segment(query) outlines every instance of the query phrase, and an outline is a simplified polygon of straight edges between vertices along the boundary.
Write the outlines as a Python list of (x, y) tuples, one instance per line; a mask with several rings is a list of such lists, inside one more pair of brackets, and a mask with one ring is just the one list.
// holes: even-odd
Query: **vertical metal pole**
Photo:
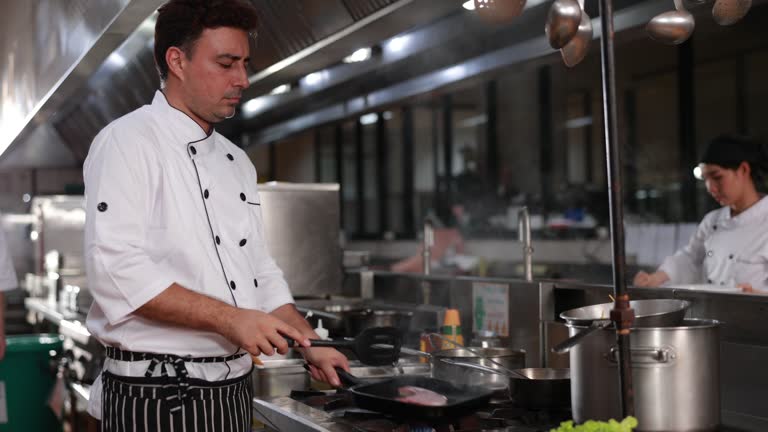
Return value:
[(634, 415), (634, 399), (630, 358), (630, 329), (634, 320), (634, 312), (630, 307), (626, 286), (626, 278), (623, 219), (623, 208), (620, 147), (618, 143), (615, 79), (614, 34), (612, 0), (600, 0), (601, 28), (601, 63), (606, 155), (607, 164), (613, 261), (613, 271), (615, 298), (615, 305), (610, 315), (616, 326), (616, 338), (619, 351), (619, 362), (620, 398), (623, 417)]

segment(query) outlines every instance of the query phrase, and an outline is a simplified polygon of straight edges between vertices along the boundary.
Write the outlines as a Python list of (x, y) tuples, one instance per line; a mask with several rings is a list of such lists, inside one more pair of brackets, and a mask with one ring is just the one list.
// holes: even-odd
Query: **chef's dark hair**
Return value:
[(735, 170), (745, 161), (749, 164), (752, 179), (756, 188), (760, 192), (764, 192), (768, 191), (768, 150), (763, 143), (753, 138), (736, 135), (721, 135), (712, 140), (708, 145), (706, 150), (701, 160), (701, 163), (717, 165), (724, 168)]
[(155, 38), (154, 55), (156, 64), (161, 80), (166, 81), (168, 74), (168, 65), (165, 58), (167, 50), (171, 47), (177, 47), (183, 50), (187, 56), (192, 55), (194, 44), (205, 29), (224, 27), (230, 27), (240, 29), (250, 33), (255, 30), (258, 22), (257, 12), (253, 6), (243, 0), (171, 0), (159, 8), (155, 29)]

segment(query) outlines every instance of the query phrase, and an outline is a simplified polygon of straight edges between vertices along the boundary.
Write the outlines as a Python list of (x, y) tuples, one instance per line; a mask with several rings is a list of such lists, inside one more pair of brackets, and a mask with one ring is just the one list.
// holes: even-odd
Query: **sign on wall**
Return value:
[(484, 283), (476, 282), (473, 285), (473, 328), (474, 332), (484, 330), (493, 332), (502, 337), (508, 337), (509, 321), (509, 286), (506, 284)]

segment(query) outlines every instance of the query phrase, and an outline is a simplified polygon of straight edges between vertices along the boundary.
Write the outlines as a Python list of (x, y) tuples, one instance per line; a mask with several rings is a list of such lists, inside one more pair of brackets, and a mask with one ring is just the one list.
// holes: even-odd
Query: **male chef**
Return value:
[(87, 320), (88, 331), (107, 347), (103, 371), (92, 388), (89, 412), (101, 421), (102, 431), (251, 431), (251, 356), (288, 352), (285, 336), (296, 340), (314, 378), (338, 385), (335, 367), (348, 368), (346, 357), (331, 348), (308, 348), (315, 332), (296, 310), (285, 279), (266, 248), (255, 167), (244, 152), (213, 129), (215, 124), (233, 115), (248, 84), (249, 36), (258, 21), (253, 7), (242, 0), (171, 0), (159, 9), (156, 24), (154, 54), (162, 85), (150, 103), (106, 126), (94, 140), (84, 165), (87, 211), (85, 239), (88, 285), (95, 299)]

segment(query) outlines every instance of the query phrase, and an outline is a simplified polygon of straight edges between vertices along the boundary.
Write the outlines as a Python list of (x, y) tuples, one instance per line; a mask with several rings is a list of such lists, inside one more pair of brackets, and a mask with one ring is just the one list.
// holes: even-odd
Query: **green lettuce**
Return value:
[(636, 418), (630, 416), (621, 421), (620, 423), (613, 419), (612, 419), (607, 422), (589, 420), (580, 425), (574, 425), (572, 421), (562, 422), (559, 428), (550, 430), (550, 432), (631, 432), (637, 427), (638, 423)]

